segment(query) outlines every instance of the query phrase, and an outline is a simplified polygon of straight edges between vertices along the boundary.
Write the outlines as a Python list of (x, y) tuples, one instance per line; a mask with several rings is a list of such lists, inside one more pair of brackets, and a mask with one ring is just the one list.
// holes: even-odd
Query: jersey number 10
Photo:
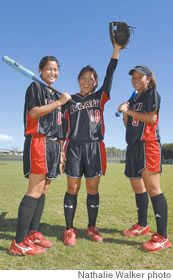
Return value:
[(98, 110), (92, 111), (94, 110), (90, 110), (90, 113), (91, 121), (94, 121), (99, 122), (100, 120), (100, 111)]

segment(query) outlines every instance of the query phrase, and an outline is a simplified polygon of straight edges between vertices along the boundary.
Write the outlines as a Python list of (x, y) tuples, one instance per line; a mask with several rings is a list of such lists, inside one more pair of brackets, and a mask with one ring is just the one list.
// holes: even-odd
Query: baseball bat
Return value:
[[(46, 83), (39, 77), (36, 75), (31, 71), (26, 68), (17, 62), (7, 56), (3, 56), (2, 59), (3, 61), (13, 68), (19, 72), (23, 74), (27, 77), (42, 84), (48, 88), (52, 90), (57, 94), (60, 96), (61, 94), (62, 96), (62, 93), (50, 86)], [(77, 107), (78, 107), (80, 103), (76, 103), (73, 99), (69, 100), (69, 102)]]
[[(137, 91), (138, 90), (134, 90), (128, 100), (129, 103), (133, 98), (135, 95), (136, 97)], [(121, 112), (116, 112), (115, 115), (117, 117), (119, 117)]]

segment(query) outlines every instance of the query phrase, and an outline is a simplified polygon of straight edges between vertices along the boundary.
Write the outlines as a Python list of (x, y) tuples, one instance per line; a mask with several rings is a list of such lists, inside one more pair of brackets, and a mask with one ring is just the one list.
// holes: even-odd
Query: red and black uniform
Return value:
[(154, 124), (146, 123), (140, 121), (128, 116), (126, 134), (126, 141), (128, 145), (126, 155), (126, 167), (125, 172), (126, 176), (132, 179), (141, 177), (141, 171), (146, 170), (154, 172), (161, 172), (161, 149), (159, 131), (158, 125), (159, 117), (160, 101), (160, 97), (158, 93), (155, 89), (146, 89), (140, 94), (138, 98), (134, 97), (130, 102), (129, 109), (133, 111), (144, 113), (153, 112), (155, 109), (157, 112), (157, 119)]
[(24, 117), (25, 140), (23, 161), (24, 165), (24, 173), (25, 177), (28, 177), (29, 173), (42, 174), (46, 174), (46, 178), (51, 180), (56, 178), (60, 173), (59, 165), (60, 159), (60, 145), (58, 140), (63, 138), (62, 122), (61, 115), (61, 107), (55, 110), (44, 116), (38, 118), (32, 119), (29, 114), (29, 111), (33, 108), (38, 106), (38, 107), (52, 103), (60, 98), (55, 94), (51, 94), (49, 90), (44, 86), (37, 82), (33, 82), (27, 89), (25, 98)]
[(102, 87), (97, 91), (93, 93), (83, 96), (78, 93), (74, 95), (72, 95), (72, 99), (76, 102), (80, 102), (80, 105), (77, 109), (74, 105), (68, 107), (64, 106), (64, 116), (67, 121), (67, 131), (65, 147), (66, 154), (67, 160), (66, 165), (63, 172), (72, 177), (79, 178), (84, 174), (86, 178), (93, 178), (105, 174), (106, 168), (106, 155), (105, 146), (103, 142), (105, 129), (104, 124), (104, 119), (103, 115), (105, 103), (110, 99), (110, 91), (111, 89), (113, 76), (118, 60), (112, 58), (109, 63), (104, 81)]

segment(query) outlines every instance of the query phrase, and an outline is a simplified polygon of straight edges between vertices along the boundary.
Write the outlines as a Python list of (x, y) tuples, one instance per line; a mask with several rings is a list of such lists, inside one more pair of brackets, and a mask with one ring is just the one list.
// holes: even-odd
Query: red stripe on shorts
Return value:
[(33, 136), (31, 146), (31, 173), (38, 174), (45, 174), (47, 173), (46, 160), (46, 154), (45, 150), (46, 148), (45, 141), (45, 137), (44, 135), (38, 136)]
[(103, 95), (102, 94), (101, 105), (101, 118), (102, 132), (103, 137), (105, 132), (104, 119), (103, 113), (104, 111), (104, 106), (106, 102), (110, 99), (106, 94), (105, 91)]
[(145, 145), (146, 163), (146, 170), (153, 172), (161, 172), (161, 152), (159, 143), (157, 141), (154, 141), (150, 142), (146, 142)]
[(103, 175), (105, 175), (106, 171), (107, 164), (106, 163), (106, 153), (105, 146), (104, 142), (99, 142), (100, 151), (101, 157), (101, 163)]

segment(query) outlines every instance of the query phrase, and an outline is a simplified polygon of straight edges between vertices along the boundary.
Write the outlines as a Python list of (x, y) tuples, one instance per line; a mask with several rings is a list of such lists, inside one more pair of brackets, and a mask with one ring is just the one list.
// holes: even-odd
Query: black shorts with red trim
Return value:
[(126, 154), (126, 159), (125, 174), (128, 178), (133, 179), (142, 177), (141, 174), (142, 171), (147, 170), (151, 172), (160, 173), (161, 173), (162, 169), (161, 164), (161, 144), (157, 141), (148, 142), (144, 142), (140, 141), (141, 142), (138, 142), (133, 145), (129, 144), (127, 147)]
[(32, 136), (30, 135), (26, 137), (24, 145), (23, 165), (24, 175), (27, 179), (30, 173), (39, 174), (46, 174), (46, 179), (52, 180), (57, 178), (56, 177), (60, 175), (60, 170), (59, 166), (60, 162), (60, 145), (57, 138), (51, 137), (47, 137), (43, 135)]
[(68, 176), (74, 178), (80, 178), (84, 175), (87, 179), (95, 178), (102, 175), (105, 175), (106, 169), (106, 153), (105, 146), (103, 142), (88, 142), (80, 143), (69, 140), (67, 140), (65, 144), (66, 162), (65, 167), (63, 167), (63, 172)]

